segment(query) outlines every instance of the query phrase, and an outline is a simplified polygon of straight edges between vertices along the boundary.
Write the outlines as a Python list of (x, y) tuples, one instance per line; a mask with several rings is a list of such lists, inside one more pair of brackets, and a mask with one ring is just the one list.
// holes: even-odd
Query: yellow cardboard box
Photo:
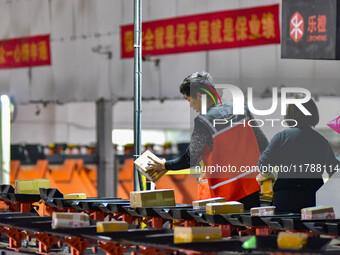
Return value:
[(222, 237), (221, 229), (218, 227), (175, 227), (174, 232), (174, 243), (183, 243), (200, 242), (218, 240), (220, 240)]
[(64, 199), (86, 199), (87, 197), (88, 196), (84, 193), (71, 193), (73, 194), (68, 194), (64, 195)]
[(169, 206), (174, 206), (177, 204), (175, 203), (174, 190), (172, 189), (162, 189), (158, 190), (138, 191), (130, 192), (130, 205), (132, 208), (141, 207), (148, 207)]
[(127, 231), (128, 229), (128, 223), (124, 221), (111, 221), (109, 222), (97, 222), (97, 232), (106, 232), (123, 231)]
[(305, 233), (294, 233), (280, 232), (278, 236), (277, 243), (279, 248), (297, 249), (301, 249), (305, 247), (307, 244), (308, 235)]
[(243, 213), (244, 211), (244, 206), (242, 203), (234, 201), (230, 201), (232, 202), (213, 203), (208, 203), (206, 206), (206, 213), (209, 214), (222, 214), (239, 213)]
[(222, 202), (226, 202), (226, 199), (223, 197), (217, 197), (208, 199), (194, 201), (192, 202), (193, 208), (194, 209), (199, 209), (203, 210), (206, 209), (206, 205), (209, 203)]
[(40, 194), (40, 188), (44, 188), (46, 189), (50, 188), (50, 180), (46, 179), (38, 179), (34, 180), (16, 180), (15, 183), (15, 193), (24, 194)]

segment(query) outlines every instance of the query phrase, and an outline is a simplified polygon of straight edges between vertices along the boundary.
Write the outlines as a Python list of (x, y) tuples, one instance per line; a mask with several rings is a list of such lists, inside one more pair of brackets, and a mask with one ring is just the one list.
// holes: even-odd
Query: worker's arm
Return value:
[(202, 153), (205, 148), (206, 144), (212, 146), (212, 138), (207, 128), (195, 121), (195, 126), (191, 137), (191, 141), (186, 151), (183, 155), (178, 158), (171, 160), (159, 162), (154, 162), (149, 164), (149, 169), (147, 173), (152, 175), (161, 171), (166, 170), (180, 170), (185, 169), (198, 164), (201, 158)]
[(259, 159), (258, 164), (259, 170), (262, 172), (257, 176), (257, 180), (260, 184), (263, 180), (271, 179), (275, 180), (276, 176), (276, 173), (266, 172), (261, 171), (263, 170), (262, 166), (275, 166), (277, 163), (279, 159), (280, 154), (279, 152), (281, 141), (282, 138), (280, 133), (279, 133), (275, 135), (266, 148)]

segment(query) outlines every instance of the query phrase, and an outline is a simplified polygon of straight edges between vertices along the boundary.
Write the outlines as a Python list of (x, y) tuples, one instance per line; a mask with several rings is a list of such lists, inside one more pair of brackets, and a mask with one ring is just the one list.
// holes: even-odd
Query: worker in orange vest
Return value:
[[(259, 205), (259, 193), (260, 187), (256, 180), (257, 172), (252, 168), (256, 166), (261, 153), (268, 146), (268, 141), (262, 132), (259, 128), (252, 127), (247, 124), (252, 117), (249, 111), (245, 106), (245, 115), (234, 115), (232, 106), (223, 104), (214, 88), (212, 78), (210, 74), (206, 72), (197, 72), (185, 78), (180, 86), (180, 91), (185, 97), (193, 109), (200, 113), (194, 120), (194, 128), (189, 146), (185, 153), (179, 158), (167, 161), (158, 162), (154, 161), (149, 164), (148, 174), (154, 175), (161, 171), (168, 170), (178, 170), (193, 167), (201, 171), (201, 177), (198, 182), (199, 188), (199, 199), (203, 199), (217, 197), (225, 197), (227, 201), (238, 201), (243, 202), (246, 210)], [(202, 115), (202, 100), (204, 94), (207, 110)], [(204, 166), (196, 166), (202, 158)], [(217, 120), (226, 120), (221, 123), (217, 125)], [(253, 121), (252, 126), (256, 126)]]

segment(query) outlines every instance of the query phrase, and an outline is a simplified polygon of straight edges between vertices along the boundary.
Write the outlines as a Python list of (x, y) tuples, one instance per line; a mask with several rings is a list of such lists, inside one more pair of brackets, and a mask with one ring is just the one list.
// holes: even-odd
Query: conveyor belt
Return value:
[[(161, 249), (180, 251), (213, 252), (221, 252), (225, 251), (240, 252), (244, 251), (242, 247), (243, 242), (251, 237), (236, 237), (224, 239), (219, 241), (178, 244), (173, 244), (173, 231), (168, 229), (162, 229), (158, 230), (152, 229), (147, 229), (143, 230), (137, 229), (130, 229), (127, 231), (113, 232), (97, 233), (95, 225), (81, 228), (61, 229), (51, 229), (51, 217), (47, 216), (33, 216), (30, 214), (25, 214), (4, 212), (0, 214), (0, 226), (21, 229), (38, 233), (44, 233), (63, 238), (68, 237), (80, 237), (90, 241), (101, 241), (117, 243), (121, 242), (125, 244), (149, 247), (155, 247)], [(265, 252), (287, 252), (287, 250), (278, 249), (276, 240), (277, 236), (256, 236), (257, 243), (257, 247), (249, 250), (256, 252), (262, 251)], [(308, 252), (319, 254), (323, 253), (331, 239), (315, 238), (310, 238), (308, 242), (307, 248), (303, 250), (303, 253)], [(317, 221), (324, 226), (328, 224), (333, 224), (336, 229), (339, 229), (339, 220), (329, 221)], [(302, 253), (302, 250), (294, 251), (289, 250), (292, 253)], [(315, 222), (307, 222), (310, 223), (317, 223)], [(327, 254), (330, 254), (327, 250)], [(335, 251), (333, 254), (337, 254)]]
[(326, 220), (302, 220), (303, 224), (311, 231), (316, 234), (321, 235), (339, 235), (340, 233), (340, 219), (328, 219)]
[(128, 213), (133, 216), (138, 217), (158, 217), (160, 216), (158, 212), (163, 209), (172, 209), (176, 208), (179, 209), (183, 209), (187, 208), (189, 209), (193, 208), (189, 205), (183, 204), (177, 204), (176, 206), (172, 207), (141, 207), (133, 208), (129, 206), (123, 206), (123, 207), (126, 211)]
[(0, 196), (4, 201), (11, 202), (39, 202), (41, 199), (39, 194), (26, 194), (8, 193), (1, 193)]
[(275, 216), (261, 217), (261, 218), (270, 228), (278, 230), (308, 230), (308, 229), (304, 223), (302, 222), (300, 214), (290, 214), (292, 215), (280, 216)]
[(126, 213), (126, 210), (122, 207), (128, 207), (130, 206), (130, 202), (128, 200), (124, 201), (126, 200), (122, 201), (114, 202), (104, 202), (99, 205), (98, 208), (102, 211), (106, 213)]
[(172, 220), (179, 219), (186, 220), (193, 219), (193, 218), (188, 212), (188, 210), (192, 210), (192, 206), (188, 205), (188, 206), (180, 208), (181, 207), (169, 208), (154, 208), (154, 211), (161, 217), (168, 220)]
[(172, 233), (165, 234), (156, 234), (146, 235), (142, 237), (132, 237), (125, 240), (128, 243), (161, 248), (167, 249), (178, 250), (185, 250), (203, 252), (214, 252), (231, 251), (235, 252), (238, 251), (242, 251), (242, 244), (245, 239), (239, 238), (235, 238), (216, 241), (202, 242), (190, 243), (174, 244), (173, 239), (174, 238)]
[[(280, 253), (295, 254), (293, 253), (302, 254), (323, 254), (326, 250), (328, 246), (328, 245), (332, 239), (328, 238), (308, 238), (306, 248), (302, 249), (279, 249), (277, 243), (277, 236), (272, 235), (274, 236), (260, 236), (252, 237), (256, 239), (256, 248), (247, 249), (247, 250), (252, 251), (276, 253)], [(338, 251), (332, 251), (334, 252), (327, 251), (327, 254), (339, 254), (340, 250), (336, 250)]]
[[(211, 215), (202, 210), (194, 210), (191, 205), (179, 204), (173, 207), (159, 207), (131, 208), (128, 200), (117, 198), (64, 199), (62, 194), (57, 189), (42, 189), (40, 195), (32, 194), (16, 194), (11, 186), (1, 185), (0, 190), (0, 197), (8, 204), (16, 205), (33, 203), (43, 199), (48, 208), (58, 211), (70, 211), (74, 210), (91, 214), (94, 219), (99, 219), (93, 216), (97, 212), (102, 214), (102, 220), (108, 215), (112, 218), (126, 220), (130, 223), (136, 223), (136, 225), (130, 225), (130, 228), (138, 227), (141, 222), (150, 224), (152, 218), (152, 226), (160, 229), (129, 229), (128, 231), (97, 233), (94, 220), (89, 227), (69, 229), (51, 229), (51, 216), (39, 216), (35, 213), (25, 213), (5, 211), (0, 212), (0, 225), (6, 229), (17, 229), (22, 232), (48, 234), (66, 242), (67, 238), (87, 241), (92, 245), (103, 242), (112, 242), (112, 245), (154, 247), (165, 250), (179, 251), (212, 252), (228, 251), (233, 252), (243, 252), (242, 244), (248, 237), (232, 236), (240, 231), (248, 235), (259, 234), (253, 229), (269, 229), (267, 236), (273, 230), (288, 230), (308, 232), (309, 230), (318, 235), (340, 235), (340, 220), (325, 220), (311, 221), (301, 220), (300, 214), (279, 214), (272, 216), (251, 216), (249, 212), (234, 214)], [(181, 244), (173, 244), (173, 231), (169, 229), (162, 229), (163, 225), (168, 220), (172, 224), (186, 224), (190, 226), (201, 225), (220, 225), (224, 232), (229, 234), (233, 237), (219, 241)], [(257, 237), (258, 247), (247, 251), (258, 252), (278, 252), (275, 240), (270, 236)], [(302, 252), (310, 252), (323, 253), (323, 249), (329, 240), (318, 238), (309, 240), (308, 247)], [(14, 205), (10, 210), (19, 210)], [(250, 230), (248, 233), (242, 230)]]

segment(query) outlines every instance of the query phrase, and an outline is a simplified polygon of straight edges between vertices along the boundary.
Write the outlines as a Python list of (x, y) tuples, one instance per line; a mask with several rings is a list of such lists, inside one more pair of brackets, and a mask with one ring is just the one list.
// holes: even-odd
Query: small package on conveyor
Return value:
[(254, 207), (250, 209), (251, 216), (273, 216), (275, 212), (275, 206), (265, 206), (263, 207)]
[(295, 233), (281, 232), (278, 234), (277, 243), (279, 248), (290, 249), (301, 249), (305, 248), (307, 244), (308, 236), (306, 233)]
[(132, 208), (141, 207), (153, 207), (170, 206), (174, 206), (176, 205), (175, 201), (174, 190), (172, 189), (162, 189), (158, 190), (138, 191), (130, 192), (130, 205)]
[(244, 206), (242, 203), (235, 201), (229, 201), (231, 202), (212, 203), (208, 203), (206, 206), (206, 213), (215, 215), (218, 214), (224, 214), (239, 213), (243, 213), (244, 211)]
[(335, 217), (335, 215), (333, 207), (323, 206), (315, 206), (317, 207), (313, 207), (303, 208), (301, 211), (301, 215), (302, 219), (310, 220), (315, 219), (334, 219)]
[(123, 231), (127, 231), (128, 229), (128, 223), (124, 221), (111, 221), (109, 222), (97, 222), (97, 232), (108, 232)]
[(40, 188), (44, 188), (46, 189), (50, 188), (50, 180), (46, 179), (37, 179), (33, 180), (16, 180), (15, 183), (15, 193), (24, 194), (40, 194)]
[(146, 173), (146, 172), (148, 168), (148, 164), (152, 162), (151, 158), (155, 161), (161, 162), (164, 161), (158, 158), (158, 157), (148, 150), (147, 150), (137, 159), (134, 162), (137, 167), (137, 170), (142, 174), (149, 180), (153, 182), (155, 182), (164, 175), (167, 171), (168, 170), (165, 170), (159, 173), (155, 176), (151, 176)]
[(53, 212), (52, 217), (52, 229), (67, 228), (72, 228), (85, 227), (90, 225), (90, 217), (88, 214), (82, 213), (65, 213)]
[(175, 227), (174, 230), (174, 243), (182, 243), (201, 242), (219, 240), (222, 238), (221, 228), (217, 227)]
[(194, 209), (202, 210), (206, 209), (206, 205), (209, 203), (226, 202), (226, 199), (223, 197), (214, 197), (216, 198), (211, 198), (207, 199), (194, 201), (192, 202), (193, 208)]
[(73, 194), (68, 194), (64, 195), (64, 199), (86, 199), (87, 197), (88, 196), (84, 193), (71, 193)]

